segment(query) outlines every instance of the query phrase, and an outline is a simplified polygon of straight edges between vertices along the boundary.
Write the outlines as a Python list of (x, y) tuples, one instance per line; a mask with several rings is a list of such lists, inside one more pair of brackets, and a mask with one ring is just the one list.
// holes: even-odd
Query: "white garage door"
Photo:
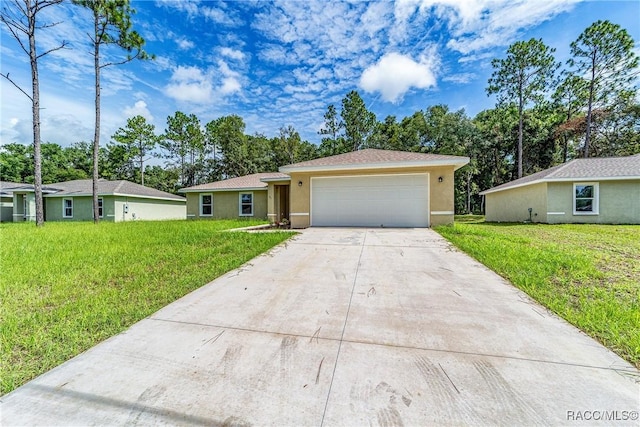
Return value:
[(384, 175), (347, 177), (313, 178), (311, 182), (311, 226), (317, 226), (420, 227), (429, 226), (428, 181), (428, 174), (408, 174), (406, 175)]

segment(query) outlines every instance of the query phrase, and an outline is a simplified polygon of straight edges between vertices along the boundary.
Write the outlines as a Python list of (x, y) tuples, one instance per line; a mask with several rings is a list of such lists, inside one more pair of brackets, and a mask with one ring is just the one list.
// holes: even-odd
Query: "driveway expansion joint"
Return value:
[(367, 234), (367, 230), (365, 230), (365, 235), (362, 241), (361, 248), (355, 273), (346, 314), (338, 347), (330, 383), (320, 425), (322, 427), (324, 424), (326, 414), (334, 380), (336, 371), (339, 361), (342, 345), (350, 311), (359, 271), (365, 246)]

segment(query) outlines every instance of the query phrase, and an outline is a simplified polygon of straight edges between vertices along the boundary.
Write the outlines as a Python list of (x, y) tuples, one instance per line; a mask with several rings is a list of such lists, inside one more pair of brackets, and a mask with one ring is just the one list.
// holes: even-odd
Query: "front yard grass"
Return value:
[(0, 393), (4, 394), (135, 323), (182, 296), (246, 262), (290, 237), (292, 232), (253, 233), (227, 232), (223, 230), (266, 223), (262, 221), (230, 220), (226, 221), (183, 221), (108, 223), (49, 223), (38, 229), (32, 224), (0, 224)]
[(640, 368), (640, 226), (604, 225), (571, 225), (458, 223), (453, 226), (437, 227), (437, 231), (459, 248), (510, 281), (540, 303), (596, 339), (625, 359)]

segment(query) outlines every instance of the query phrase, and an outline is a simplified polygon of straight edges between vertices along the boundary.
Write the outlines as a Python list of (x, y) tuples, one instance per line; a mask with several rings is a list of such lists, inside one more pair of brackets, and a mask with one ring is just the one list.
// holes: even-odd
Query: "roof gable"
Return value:
[(455, 167), (456, 169), (463, 166), (469, 162), (469, 157), (422, 153), (374, 149), (365, 149), (346, 153), (292, 164), (281, 167), (279, 171), (287, 173), (291, 172), (311, 170), (354, 169), (373, 168), (396, 167), (451, 165)]
[[(102, 179), (98, 181), (98, 194), (103, 196), (108, 195), (119, 195), (143, 198), (185, 201), (184, 197), (148, 187), (125, 180), (110, 181)], [(55, 193), (47, 195), (46, 197), (81, 196), (88, 196), (93, 194), (93, 181), (90, 179), (76, 180), (56, 183), (47, 185), (47, 188), (56, 189)]]
[(260, 181), (263, 179), (289, 179), (288, 175), (278, 172), (268, 172), (266, 173), (259, 173), (247, 175), (209, 183), (202, 184), (178, 190), (182, 193), (210, 191), (228, 191), (251, 190), (267, 190), (268, 183)]
[(542, 182), (581, 180), (608, 180), (631, 179), (640, 179), (640, 155), (633, 155), (635, 156), (603, 158), (580, 158), (533, 174), (492, 188), (484, 191), (480, 193), (481, 195)]

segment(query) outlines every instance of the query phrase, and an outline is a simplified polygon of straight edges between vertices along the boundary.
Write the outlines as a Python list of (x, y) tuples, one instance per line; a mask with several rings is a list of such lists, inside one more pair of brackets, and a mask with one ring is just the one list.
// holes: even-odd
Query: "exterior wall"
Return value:
[[(116, 222), (137, 220), (161, 220), (186, 219), (186, 205), (184, 201), (174, 200), (169, 200), (149, 199), (130, 197), (116, 196), (114, 203), (114, 219)], [(129, 207), (125, 213), (125, 206)]]
[[(14, 207), (12, 216), (14, 222), (29, 221), (35, 221), (36, 217), (35, 212), (35, 193), (13, 193), (13, 207)], [(24, 201), (26, 198), (26, 212)]]
[[(573, 215), (573, 182), (556, 182), (548, 184), (548, 212), (553, 213), (548, 216), (548, 223), (597, 223), (606, 224), (610, 223), (629, 224), (640, 224), (640, 180), (629, 180), (625, 181), (598, 181), (599, 193), (599, 213), (595, 215)], [(575, 183), (596, 181), (585, 181), (575, 181)]]
[(272, 224), (277, 221), (277, 208), (276, 193), (275, 188), (276, 184), (273, 182), (269, 182), (267, 190), (267, 217)]
[[(454, 170), (452, 166), (447, 167), (429, 168), (430, 178), (430, 227), (441, 225), (452, 224), (454, 221), (455, 206), (454, 183)], [(443, 178), (442, 182), (438, 182), (440, 177)]]
[(13, 196), (2, 196), (0, 199), (0, 222), (13, 222)]
[(195, 219), (199, 218), (199, 199), (200, 193), (185, 193), (186, 201), (186, 219)]
[[(92, 196), (80, 196), (78, 197), (44, 197), (45, 211), (45, 221), (93, 221), (93, 215)], [(63, 218), (63, 199), (73, 199), (73, 218)], [(113, 212), (113, 197), (103, 197), (103, 212), (105, 216), (101, 220), (113, 220), (113, 214), (111, 217), (107, 216), (109, 209), (104, 210), (106, 206), (111, 205), (111, 212)]]
[(533, 222), (547, 222), (547, 183), (537, 184), (515, 188), (485, 195), (485, 218), (487, 222), (521, 222), (528, 221), (530, 217), (529, 215), (528, 208), (532, 208), (532, 212), (531, 217)]
[[(268, 191), (264, 190), (232, 191), (222, 191), (212, 192), (202, 191), (202, 193), (190, 192), (185, 194), (187, 198), (186, 211), (187, 219), (224, 219), (247, 218), (267, 218)], [(253, 193), (253, 216), (249, 217), (239, 215), (239, 193)], [(200, 194), (213, 194), (213, 215), (200, 217)]]
[[(184, 219), (186, 215), (185, 203), (181, 201), (160, 200), (118, 196), (100, 196), (103, 200), (103, 217), (99, 220), (117, 222), (135, 220), (155, 220)], [(80, 196), (76, 197), (45, 197), (45, 221), (93, 221), (93, 215), (92, 196)], [(63, 218), (63, 199), (73, 199), (73, 218)], [(128, 204), (128, 213), (124, 213), (124, 205)]]
[[(428, 167), (380, 169), (346, 170), (315, 172), (298, 172), (291, 173), (290, 198), (290, 219), (292, 228), (304, 228), (309, 227), (311, 219), (310, 202), (311, 178), (325, 176), (342, 176), (377, 175), (411, 173), (429, 173), (429, 182), (430, 226), (452, 223), (454, 216), (454, 166), (445, 167)], [(443, 178), (442, 182), (438, 181), (439, 176)]]

